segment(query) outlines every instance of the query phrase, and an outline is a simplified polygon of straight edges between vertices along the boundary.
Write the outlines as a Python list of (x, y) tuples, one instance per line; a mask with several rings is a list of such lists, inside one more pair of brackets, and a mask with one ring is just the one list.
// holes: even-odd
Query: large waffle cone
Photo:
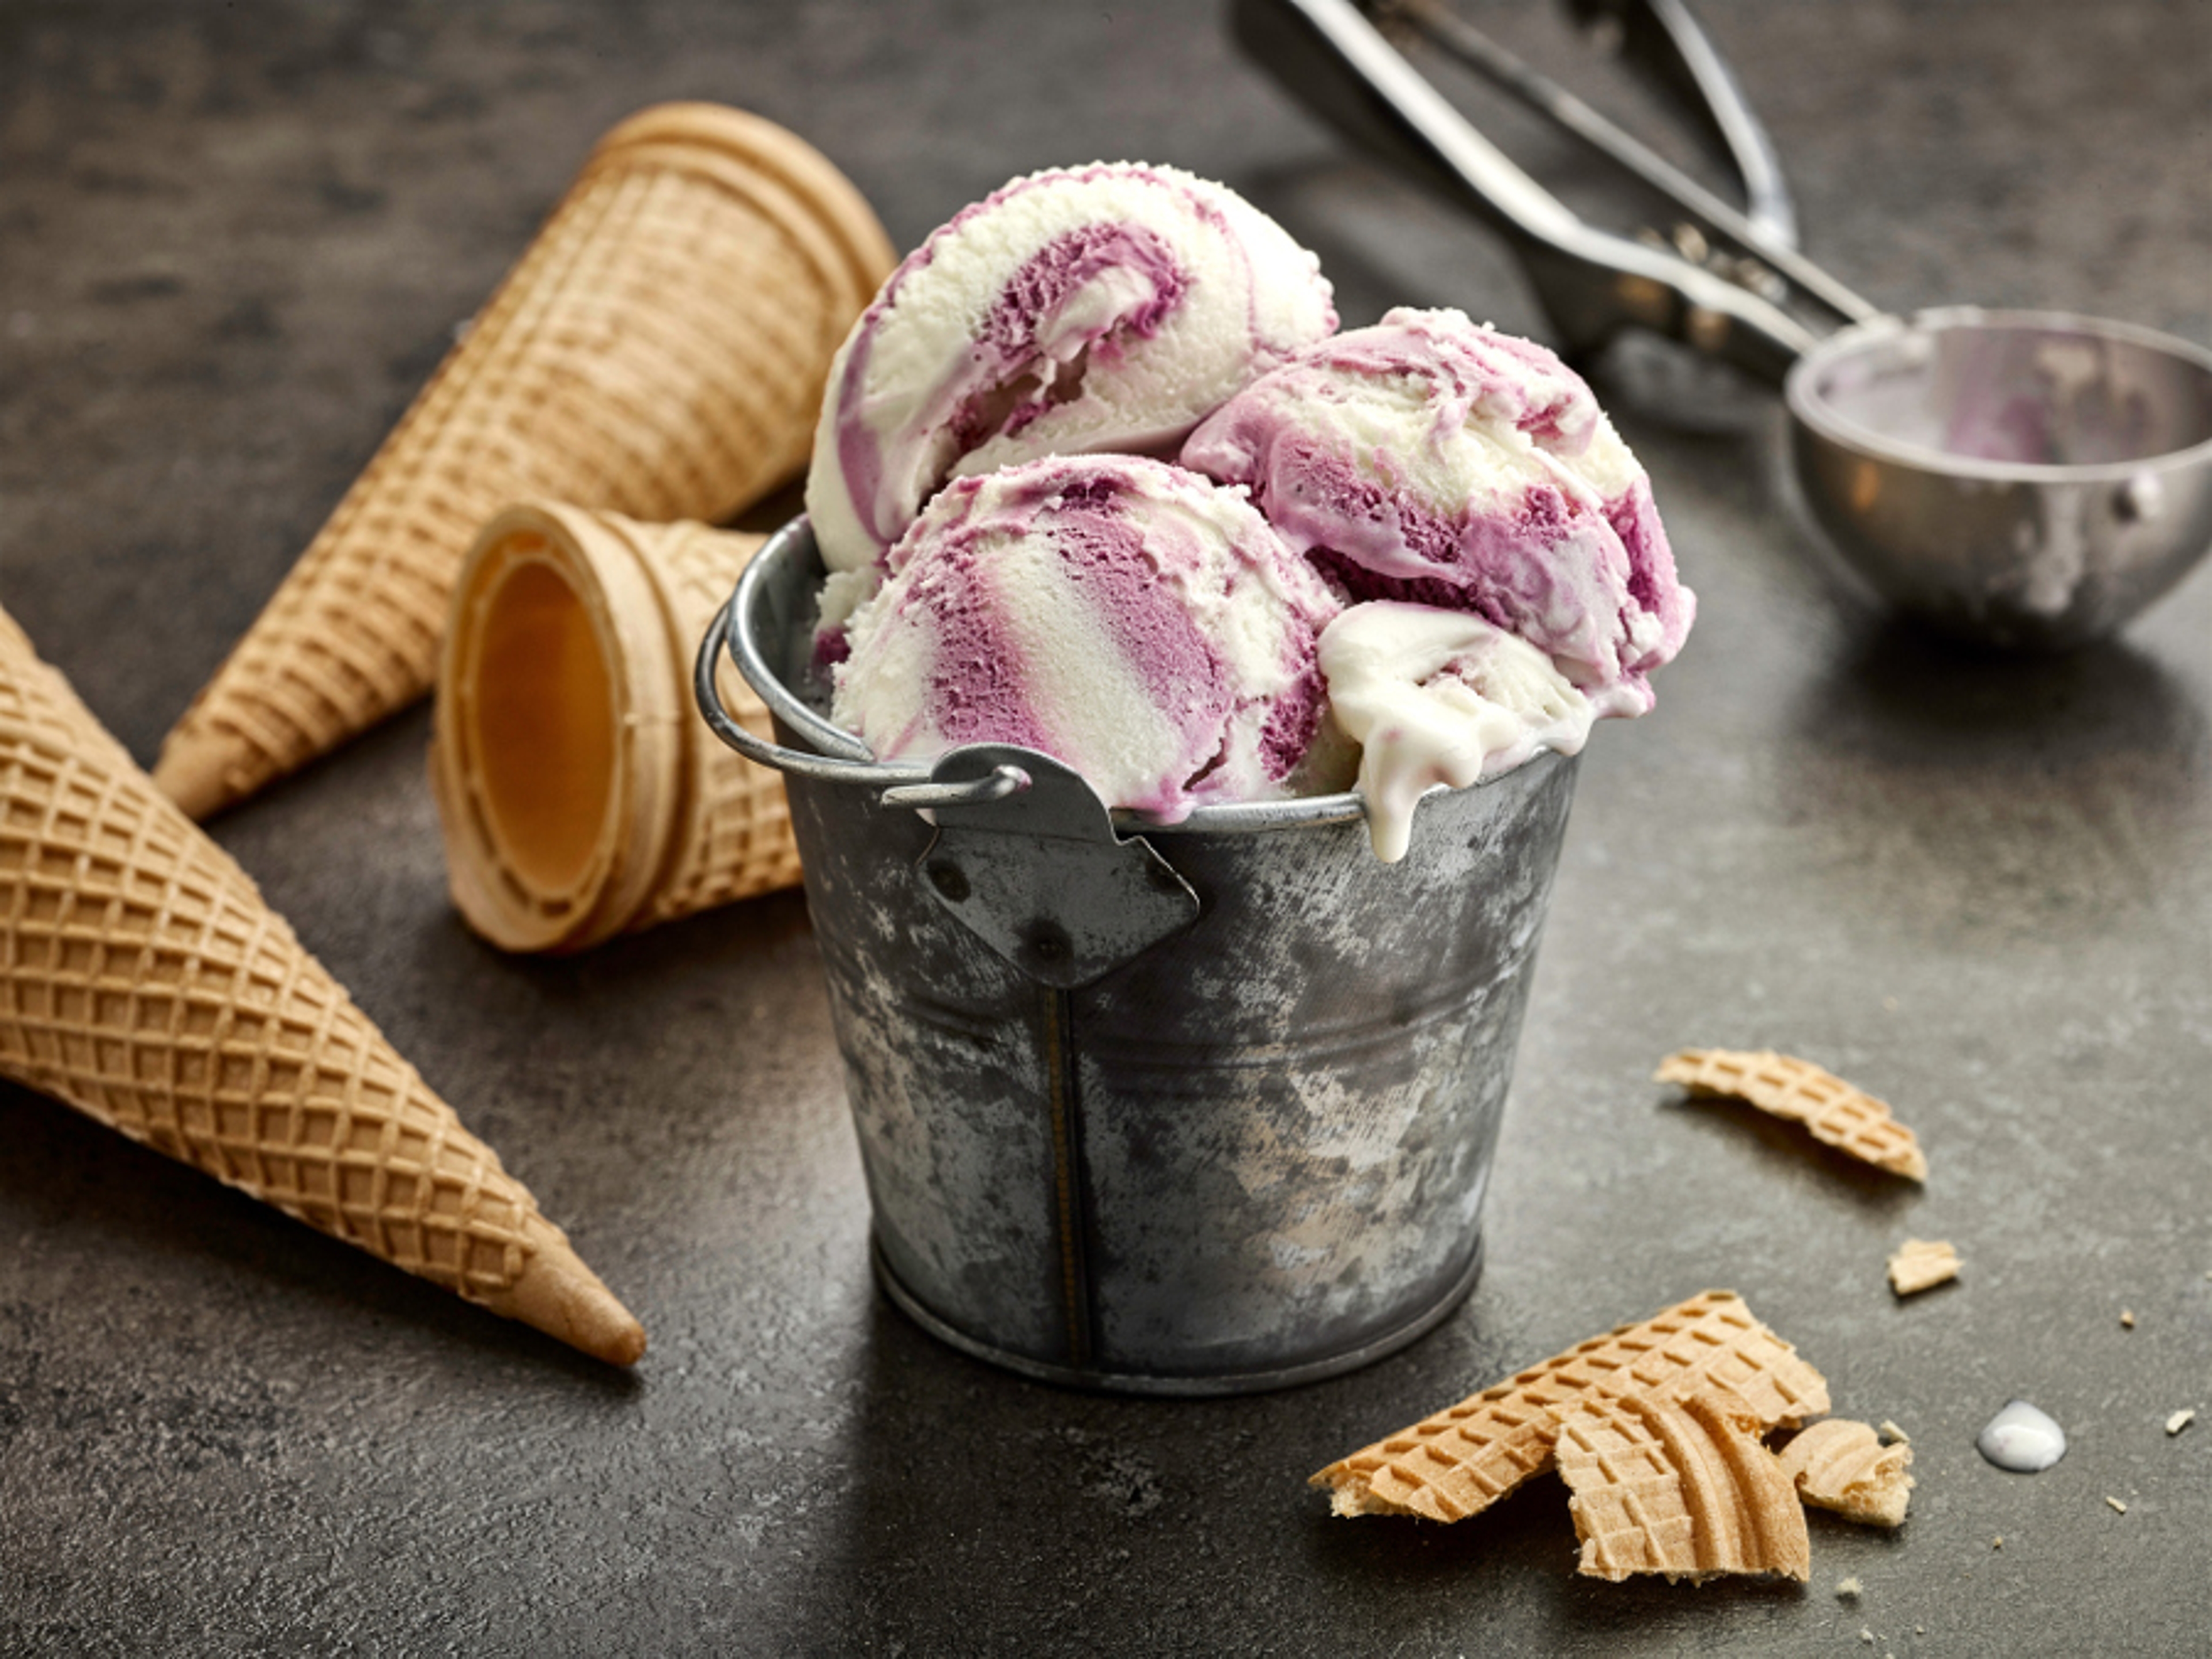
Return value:
[(1678, 1401), (1615, 1395), (1599, 1389), (1560, 1418), (1556, 1455), (1582, 1544), (1579, 1572), (1617, 1582), (1636, 1573), (1698, 1580), (1721, 1574), (1774, 1575), (1802, 1581), (1809, 1575), (1809, 1543), (1804, 1516), (1791, 1482), (1774, 1455), (1710, 1397), (1694, 1394)]
[(1896, 1121), (1887, 1105), (1810, 1062), (1771, 1051), (1692, 1050), (1668, 1055), (1655, 1074), (1655, 1080), (1679, 1083), (1698, 1095), (1734, 1097), (1768, 1113), (1802, 1123), (1815, 1138), (1865, 1162), (1917, 1182), (1925, 1182), (1929, 1168), (1914, 1132)]
[(725, 518), (771, 490), (804, 462), (831, 355), (892, 264), (890, 245), (867, 204), (826, 160), (783, 129), (734, 110), (703, 104), (661, 106), (629, 119), (604, 137), (538, 237), (376, 454), (240, 644), (165, 741), (155, 778), (193, 817), (207, 817), (412, 702), (430, 687), (453, 582), (477, 529), (503, 504), (542, 495), (656, 520)]
[(1620, 1396), (1668, 1401), (1699, 1395), (1752, 1430), (1799, 1424), (1828, 1409), (1826, 1380), (1790, 1346), (1757, 1320), (1734, 1291), (1712, 1291), (1575, 1347), (1329, 1466), (1311, 1477), (1311, 1485), (1330, 1488), (1336, 1514), (1403, 1513), (1449, 1522), (1475, 1513), (1552, 1465), (1560, 1416), (1596, 1389)]
[[(692, 702), (692, 663), (699, 641), (762, 538), (692, 523), (647, 526), (618, 515), (551, 504), (521, 504), (487, 525), (463, 566), (441, 655), (431, 764), (454, 901), (472, 927), (511, 951), (570, 951), (719, 904), (797, 883), (800, 871), (781, 781), (715, 739)], [(770, 736), (767, 710), (724, 662), (720, 683), (726, 707), (752, 730)]]
[(645, 1334), (484, 1145), (470, 1134), (264, 901), (251, 880), (163, 795), (0, 612), (0, 1074), (56, 1097), (133, 1138), (493, 1310), (525, 1321), (602, 1359), (628, 1364), (642, 1352)]

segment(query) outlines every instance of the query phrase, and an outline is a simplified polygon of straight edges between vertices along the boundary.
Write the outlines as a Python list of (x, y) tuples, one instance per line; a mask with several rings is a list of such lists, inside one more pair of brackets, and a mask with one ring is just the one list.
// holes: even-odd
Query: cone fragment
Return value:
[(1811, 1425), (1782, 1448), (1779, 1464), (1805, 1504), (1832, 1510), (1856, 1522), (1894, 1528), (1905, 1521), (1914, 1480), (1908, 1472), (1912, 1456), (1911, 1447), (1900, 1439), (1886, 1446), (1874, 1427), (1860, 1422), (1832, 1418)]
[(58, 1098), (109, 1126), (394, 1264), (617, 1364), (635, 1361), (645, 1334), (484, 1145), (471, 1136), (263, 900), (252, 881), (160, 792), (0, 612), (0, 1074)]
[(1674, 1401), (1696, 1393), (1754, 1431), (1799, 1424), (1828, 1409), (1826, 1381), (1794, 1349), (1757, 1320), (1734, 1291), (1711, 1290), (1642, 1322), (1588, 1341), (1322, 1469), (1309, 1483), (1331, 1489), (1334, 1512), (1340, 1516), (1400, 1512), (1449, 1522), (1475, 1513), (1552, 1465), (1560, 1417), (1596, 1389), (1626, 1398)]
[(1913, 1131), (1894, 1120), (1889, 1106), (1808, 1061), (1769, 1051), (1683, 1050), (1667, 1058), (1655, 1074), (1655, 1080), (1684, 1085), (1698, 1096), (1732, 1096), (1772, 1115), (1802, 1122), (1819, 1139), (1869, 1164), (1917, 1182), (1925, 1182), (1929, 1167)]
[(1692, 1395), (1678, 1401), (1614, 1395), (1598, 1389), (1562, 1416), (1556, 1453), (1582, 1545), (1579, 1573), (1616, 1582), (1638, 1573), (1699, 1581), (1722, 1574), (1775, 1575), (1803, 1582), (1809, 1575), (1809, 1543), (1802, 1508), (1778, 1458), (1706, 1395)]
[(1954, 1247), (1947, 1241), (1926, 1241), (1908, 1238), (1887, 1259), (1887, 1272), (1894, 1293), (1901, 1298), (1956, 1279), (1961, 1264)]
[(365, 730), (429, 689), (453, 580), (477, 527), (505, 503), (542, 495), (654, 520), (723, 519), (766, 494), (804, 462), (830, 357), (892, 264), (890, 245), (867, 204), (821, 155), (774, 124), (713, 104), (672, 104), (642, 112), (603, 137), (550, 220), (347, 494), (243, 639), (165, 741), (155, 779), (193, 817), (205, 817)]
[[(454, 902), (471, 926), (494, 944), (512, 951), (572, 951), (702, 909), (797, 883), (801, 873), (781, 779), (716, 740), (692, 703), (692, 662), (700, 640), (763, 538), (693, 523), (647, 526), (619, 516), (547, 503), (510, 507), (484, 528), (462, 568), (441, 659), (431, 764)], [(725, 706), (750, 729), (771, 736), (768, 711), (726, 661), (720, 671)]]

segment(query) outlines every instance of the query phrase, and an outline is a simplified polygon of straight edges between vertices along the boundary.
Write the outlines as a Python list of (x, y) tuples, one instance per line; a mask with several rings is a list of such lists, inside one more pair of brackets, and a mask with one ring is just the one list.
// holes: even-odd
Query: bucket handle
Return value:
[(718, 660), (730, 647), (734, 597), (717, 611), (702, 640), (694, 668), (694, 696), (708, 727), (720, 741), (752, 762), (783, 773), (824, 781), (858, 784), (882, 788), (881, 803), (886, 806), (922, 809), (988, 804), (1030, 787), (1030, 776), (1016, 765), (1000, 764), (981, 778), (957, 782), (939, 782), (930, 767), (831, 758), (785, 747), (755, 735), (731, 716), (722, 701), (717, 680)]

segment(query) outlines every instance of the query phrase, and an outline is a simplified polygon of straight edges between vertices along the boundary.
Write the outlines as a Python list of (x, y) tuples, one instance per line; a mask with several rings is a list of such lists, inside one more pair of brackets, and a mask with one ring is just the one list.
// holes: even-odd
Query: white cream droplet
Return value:
[(1976, 1447), (1987, 1461), (2005, 1470), (2023, 1473), (2037, 1473), (2056, 1465), (2068, 1449), (2063, 1431), (2051, 1418), (2026, 1401), (2014, 1400), (1995, 1416), (1978, 1435)]

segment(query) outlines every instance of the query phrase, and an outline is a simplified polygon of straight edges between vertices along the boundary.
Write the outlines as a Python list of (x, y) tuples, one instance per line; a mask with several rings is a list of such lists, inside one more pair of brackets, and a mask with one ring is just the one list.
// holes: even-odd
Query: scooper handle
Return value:
[(1352, 0), (1231, 0), (1231, 25), (1239, 46), (1311, 111), (1348, 137), (1482, 217), (1513, 242), (1563, 343), (1574, 353), (1593, 352), (1626, 326), (1642, 326), (1780, 385), (1790, 365), (1816, 341), (1810, 331), (1774, 304), (1682, 258), (1588, 225), (1483, 137), (1389, 43)]
[(1710, 150), (1729, 165), (1742, 185), (1747, 202), (1743, 216), (1773, 242), (1794, 246), (1798, 239), (1795, 210), (1775, 148), (1725, 61), (1681, 0), (1565, 0), (1570, 15), (1586, 30), (1606, 27), (1617, 33), (1620, 58), (1672, 105)]

